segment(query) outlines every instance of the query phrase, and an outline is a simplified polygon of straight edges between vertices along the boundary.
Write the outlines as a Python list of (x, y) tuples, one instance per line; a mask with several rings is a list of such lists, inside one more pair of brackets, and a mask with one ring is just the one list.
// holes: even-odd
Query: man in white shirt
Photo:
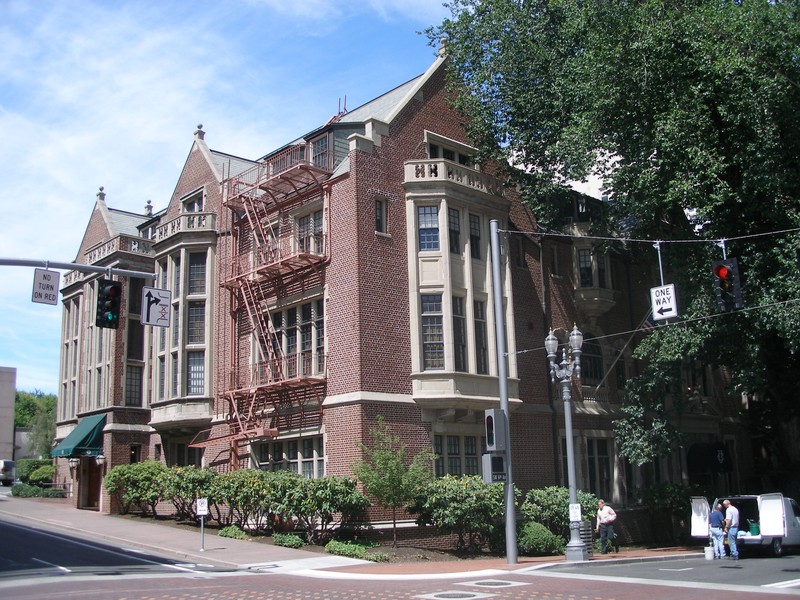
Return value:
[(600, 534), (600, 552), (605, 555), (614, 543), (614, 532), (613, 523), (616, 518), (616, 514), (614, 510), (604, 502), (601, 498), (598, 502), (597, 521), (596, 532)]
[(739, 555), (736, 542), (739, 528), (739, 510), (733, 505), (729, 499), (725, 499), (722, 504), (725, 508), (725, 525), (727, 532), (730, 554), (729, 558), (732, 560), (739, 560)]

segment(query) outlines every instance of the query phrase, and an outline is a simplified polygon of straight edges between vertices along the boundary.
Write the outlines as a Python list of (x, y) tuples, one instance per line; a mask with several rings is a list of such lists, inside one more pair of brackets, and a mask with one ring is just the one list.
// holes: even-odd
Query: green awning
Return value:
[(80, 421), (73, 431), (51, 451), (51, 457), (69, 457), (96, 456), (103, 453), (103, 431), (106, 421), (106, 414), (87, 417)]

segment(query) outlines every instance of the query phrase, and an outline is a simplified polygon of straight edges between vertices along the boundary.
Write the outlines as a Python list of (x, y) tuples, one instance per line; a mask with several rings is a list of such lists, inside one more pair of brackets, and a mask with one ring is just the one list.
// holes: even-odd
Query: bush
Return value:
[(279, 485), (274, 485), (278, 481), (292, 481), (294, 485), (288, 485), (289, 490), (299, 484), (300, 476), (294, 473), (279, 475), (258, 469), (241, 469), (219, 475), (214, 481), (211, 492), (216, 502), (227, 507), (228, 513), (223, 515), (221, 507), (217, 507), (218, 521), (222, 524), (234, 524), (243, 529), (248, 529), (252, 532), (265, 531), (272, 526), (270, 516), (280, 509), (276, 508), (285, 501), (280, 495), (286, 491)]
[(241, 529), (235, 525), (231, 525), (222, 528), (219, 530), (218, 535), (220, 537), (224, 537), (236, 539), (245, 539), (249, 536)]
[(196, 512), (196, 499), (201, 498), (206, 498), (211, 506), (217, 501), (214, 495), (214, 486), (218, 473), (210, 468), (199, 468), (195, 466), (173, 466), (170, 471), (165, 490), (165, 498), (170, 498), (176, 510), (177, 519), (197, 520), (198, 516)]
[(563, 554), (565, 550), (565, 543), (563, 539), (553, 533), (543, 525), (533, 521), (524, 524), (520, 532), (518, 539), (518, 546), (519, 550), (523, 555), (530, 556), (542, 556), (558, 554)]
[[(438, 479), (425, 486), (408, 508), (409, 512), (418, 515), (417, 525), (432, 525), (441, 533), (455, 533), (457, 537), (457, 551), (468, 550), (474, 552), (488, 545), (491, 550), (496, 551), (504, 547), (505, 541), (505, 504), (503, 484), (485, 484), (479, 476), (456, 477), (449, 475)], [(514, 489), (515, 497), (519, 491)]]
[(336, 555), (365, 560), (369, 560), (375, 562), (385, 562), (389, 560), (389, 554), (380, 552), (370, 553), (367, 551), (373, 545), (367, 545), (355, 542), (345, 542), (336, 540), (332, 540), (325, 545), (326, 552)]
[(135, 507), (146, 513), (149, 509), (154, 517), (157, 516), (156, 509), (158, 503), (165, 497), (170, 475), (169, 469), (161, 463), (156, 461), (145, 461), (136, 463), (116, 466), (109, 471), (104, 480), (103, 484), (107, 492), (119, 499), (124, 513)]
[(37, 469), (30, 473), (29, 480), (30, 484), (43, 487), (49, 484), (52, 484), (55, 477), (55, 467), (51, 464), (38, 467)]
[(15, 462), (17, 477), (22, 483), (29, 483), (30, 474), (37, 469), (43, 466), (51, 465), (53, 461), (44, 459), (21, 459)]
[[(562, 538), (566, 544), (570, 537), (569, 524), (569, 492), (567, 488), (556, 486), (547, 487), (529, 490), (523, 503), (520, 508), (521, 513), (526, 521), (533, 521), (544, 525), (549, 531)], [(597, 500), (596, 495), (578, 490), (577, 495), (584, 521), (590, 520), (597, 512)]]
[(65, 491), (62, 489), (44, 488), (28, 484), (21, 483), (13, 486), (11, 490), (12, 496), (23, 498), (35, 497), (54, 498), (65, 498)]
[(307, 544), (301, 537), (295, 534), (290, 534), (274, 533), (272, 537), (274, 545), (296, 549), (301, 548)]
[(364, 511), (369, 504), (368, 499), (357, 490), (355, 480), (337, 476), (328, 476), (318, 479), (299, 478), (296, 489), (289, 490), (285, 500), (286, 512), (294, 516), (305, 531), (307, 540), (313, 544), (329, 538), (333, 530), (348, 522)]

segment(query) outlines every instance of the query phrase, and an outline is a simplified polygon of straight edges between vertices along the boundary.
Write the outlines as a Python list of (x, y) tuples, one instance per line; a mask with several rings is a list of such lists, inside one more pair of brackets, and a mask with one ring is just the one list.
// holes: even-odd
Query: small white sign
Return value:
[(199, 516), (204, 516), (208, 515), (208, 502), (207, 498), (198, 498), (196, 501), (196, 514)]
[(166, 289), (160, 289), (149, 287), (143, 287), (142, 296), (142, 304), (141, 308), (142, 312), (141, 321), (143, 325), (149, 325), (161, 327), (169, 327), (170, 323), (171, 305), (171, 292)]
[(581, 507), (580, 503), (569, 503), (569, 518), (570, 522), (581, 521)]
[(40, 303), (52, 305), (57, 305), (58, 299), (60, 276), (60, 272), (37, 268), (35, 271), (32, 294), (32, 301), (36, 303)]
[(674, 284), (668, 284), (660, 287), (650, 288), (651, 298), (652, 315), (654, 320), (660, 320), (677, 317), (678, 315), (676, 304), (675, 289)]

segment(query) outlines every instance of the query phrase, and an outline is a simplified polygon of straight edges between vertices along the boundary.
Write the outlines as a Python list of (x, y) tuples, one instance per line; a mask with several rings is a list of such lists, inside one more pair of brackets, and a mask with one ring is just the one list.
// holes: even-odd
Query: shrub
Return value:
[(332, 530), (346, 523), (369, 506), (367, 498), (357, 490), (355, 479), (336, 476), (327, 476), (319, 479), (300, 478), (295, 488), (288, 491), (286, 502), (286, 511), (297, 519), (299, 525), (304, 529), (309, 542), (316, 543), (329, 538)]
[(24, 498), (33, 497), (58, 498), (65, 498), (65, 493), (63, 489), (42, 488), (42, 487), (21, 483), (13, 486), (11, 490), (12, 496)]
[(224, 537), (236, 539), (245, 539), (249, 536), (241, 529), (235, 525), (231, 525), (222, 528), (219, 530), (218, 535), (220, 537)]
[[(479, 476), (456, 477), (449, 475), (432, 482), (423, 489), (408, 508), (411, 513), (418, 515), (416, 522), (420, 525), (433, 525), (440, 533), (455, 533), (457, 537), (457, 550), (476, 551), (487, 545), (494, 551), (504, 546), (505, 520), (504, 484), (485, 484)], [(515, 497), (519, 491), (514, 489)]]
[(48, 484), (52, 484), (55, 477), (55, 468), (52, 464), (48, 464), (38, 467), (37, 469), (30, 473), (29, 480), (30, 484), (44, 487)]
[(156, 461), (144, 461), (136, 463), (116, 466), (109, 471), (104, 480), (103, 485), (108, 493), (117, 497), (121, 502), (124, 512), (128, 512), (132, 507), (136, 507), (144, 512), (151, 511), (153, 516), (157, 516), (156, 509), (157, 505), (165, 495), (170, 473), (169, 469), (161, 463)]
[(301, 548), (307, 544), (301, 537), (295, 534), (290, 534), (274, 533), (272, 537), (274, 545), (296, 549)]
[[(550, 531), (562, 538), (565, 542), (569, 540), (570, 535), (569, 526), (569, 492), (567, 488), (556, 486), (545, 487), (529, 490), (523, 503), (520, 508), (521, 513), (526, 521), (534, 521), (543, 525)], [(584, 520), (590, 520), (597, 510), (597, 499), (594, 494), (578, 490), (577, 495)]]
[[(224, 514), (218, 506), (218, 521), (222, 524), (234, 524), (243, 529), (249, 529), (256, 532), (265, 530), (271, 526), (268, 516), (274, 511), (274, 506), (277, 501), (275, 487), (271, 485), (272, 478), (270, 473), (259, 469), (241, 469), (219, 475), (213, 482), (211, 493), (217, 503), (226, 505), (229, 514)], [(294, 479), (300, 477), (293, 474)]]
[(565, 549), (565, 543), (563, 539), (553, 533), (543, 525), (533, 521), (524, 524), (520, 532), (518, 539), (518, 548), (523, 555), (530, 556), (541, 556), (558, 554), (562, 554)]
[(205, 498), (209, 501), (209, 505), (213, 505), (216, 501), (214, 494), (214, 484), (218, 475), (216, 471), (208, 468), (199, 468), (195, 466), (173, 466), (170, 471), (165, 491), (165, 498), (170, 498), (176, 510), (176, 516), (180, 519), (196, 520), (198, 517), (196, 513), (196, 499)]
[(17, 477), (22, 483), (28, 483), (30, 474), (37, 469), (43, 466), (51, 465), (52, 464), (51, 460), (41, 459), (21, 459), (15, 462)]
[(349, 542), (334, 540), (330, 540), (325, 547), (326, 552), (336, 555), (365, 560), (369, 560), (373, 562), (387, 562), (389, 559), (389, 554), (380, 552), (370, 553), (367, 551), (374, 546), (355, 542)]

